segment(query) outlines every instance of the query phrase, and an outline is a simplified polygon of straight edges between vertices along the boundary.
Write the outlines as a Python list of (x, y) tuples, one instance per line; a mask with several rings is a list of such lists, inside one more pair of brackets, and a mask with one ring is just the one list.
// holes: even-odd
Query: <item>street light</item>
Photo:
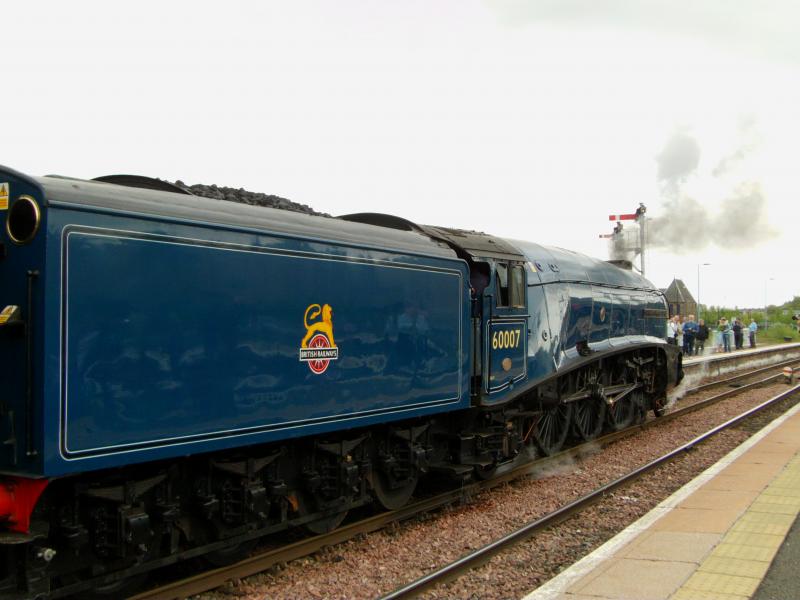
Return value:
[(767, 290), (768, 282), (776, 280), (773, 278), (767, 278), (764, 283), (764, 304), (765, 310), (764, 308), (765, 316), (765, 329), (767, 329), (769, 325), (768, 316)]
[(703, 263), (697, 265), (697, 316), (698, 322), (701, 317), (700, 290), (700, 266), (710, 266), (712, 263)]

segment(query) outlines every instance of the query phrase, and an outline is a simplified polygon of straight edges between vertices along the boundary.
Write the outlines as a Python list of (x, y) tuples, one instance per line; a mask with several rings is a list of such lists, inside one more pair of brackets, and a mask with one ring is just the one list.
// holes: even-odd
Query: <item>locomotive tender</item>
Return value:
[(682, 378), (680, 352), (665, 342), (666, 305), (662, 293), (635, 273), (572, 252), (470, 232), (419, 225), (389, 215), (363, 214), (329, 218), (202, 198), (190, 194), (58, 177), (31, 177), (0, 166), (0, 374), (0, 597), (32, 598), (81, 593), (118, 596), (150, 569), (201, 554), (216, 564), (236, 559), (261, 535), (300, 525), (317, 532), (337, 527), (349, 509), (373, 502), (394, 509), (408, 501), (421, 474), (435, 472), (456, 478), (483, 477), (527, 452), (554, 453), (570, 435), (589, 440), (607, 427), (623, 427), (664, 406), (667, 390)]

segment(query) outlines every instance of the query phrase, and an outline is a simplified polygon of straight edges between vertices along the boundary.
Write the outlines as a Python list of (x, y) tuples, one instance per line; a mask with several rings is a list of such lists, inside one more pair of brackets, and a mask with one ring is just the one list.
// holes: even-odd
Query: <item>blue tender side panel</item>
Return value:
[(47, 474), (97, 468), (315, 434), (468, 407), (469, 333), (466, 266), (462, 261), (419, 256), (184, 225), (156, 223), (138, 219), (52, 209), (50, 258), (62, 264), (58, 281), (48, 280), (58, 303), (58, 325), (49, 328), (50, 350), (57, 350), (58, 378), (48, 381), (48, 416), (58, 415), (58, 423), (49, 422), (54, 448), (48, 448)]

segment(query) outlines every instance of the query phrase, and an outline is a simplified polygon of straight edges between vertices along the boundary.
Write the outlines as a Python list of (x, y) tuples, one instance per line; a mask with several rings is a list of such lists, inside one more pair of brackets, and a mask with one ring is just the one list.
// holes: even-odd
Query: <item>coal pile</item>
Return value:
[(197, 184), (189, 185), (179, 180), (172, 184), (181, 188), (194, 195), (213, 199), (236, 202), (257, 206), (262, 206), (320, 216), (331, 216), (325, 213), (318, 212), (306, 205), (294, 202), (279, 196), (249, 191), (242, 188), (235, 188), (222, 186)]

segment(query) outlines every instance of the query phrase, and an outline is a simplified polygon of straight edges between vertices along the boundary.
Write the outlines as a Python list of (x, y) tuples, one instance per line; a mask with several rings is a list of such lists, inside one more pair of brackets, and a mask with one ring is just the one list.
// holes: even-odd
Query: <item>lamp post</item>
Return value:
[(700, 298), (700, 266), (710, 266), (712, 263), (701, 263), (703, 264), (698, 263), (697, 268), (697, 316), (698, 322), (701, 317), (701, 313), (702, 313), (701, 309)]
[(774, 281), (775, 278), (769, 278), (765, 279), (764, 286), (764, 309), (765, 317), (764, 315), (765, 323), (765, 327), (764, 325), (765, 331), (769, 327), (768, 314), (767, 291), (768, 281)]

